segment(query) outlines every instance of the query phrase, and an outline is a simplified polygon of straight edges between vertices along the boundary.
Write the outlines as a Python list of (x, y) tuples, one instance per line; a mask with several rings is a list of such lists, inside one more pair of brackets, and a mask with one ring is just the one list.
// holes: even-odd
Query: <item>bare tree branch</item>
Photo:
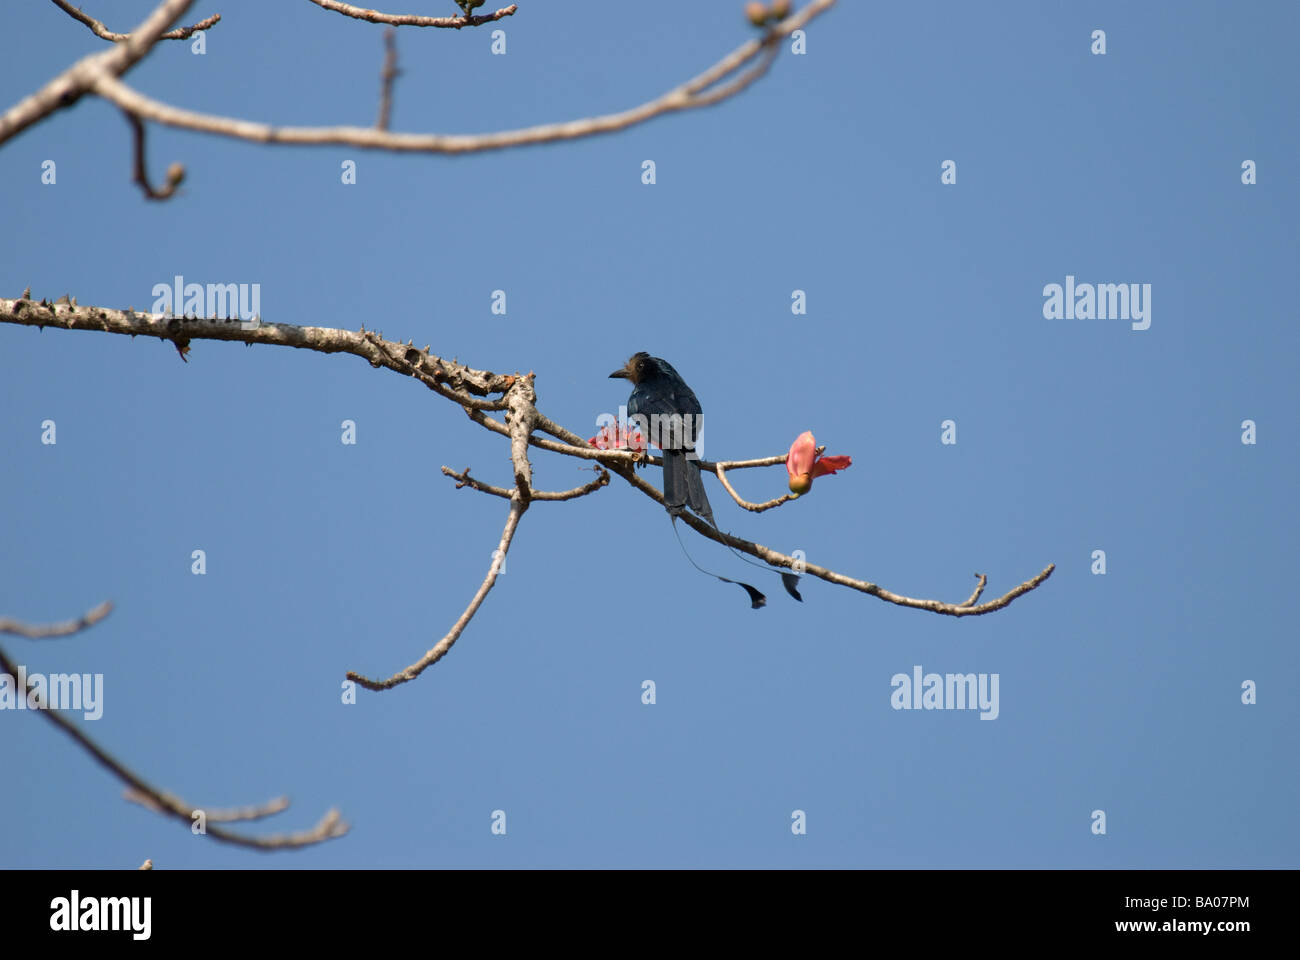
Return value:
[(174, 163), (168, 168), (166, 185), (160, 188), (154, 188), (150, 182), (146, 168), (145, 124), (132, 114), (123, 113), (132, 128), (134, 145), (134, 166), (133, 179), (141, 188), (147, 199), (156, 200), (165, 200), (173, 196), (177, 188), (184, 178), (186, 169), (179, 163)]
[(966, 607), (973, 606), (982, 594), (987, 582), (987, 576), (982, 574), (976, 574), (978, 582), (971, 596), (959, 606)]
[[(649, 102), (623, 112), (508, 131), (476, 135), (402, 134), (389, 132), (393, 82), (398, 74), (393, 37), (386, 37), (387, 53), (381, 77), (381, 103), (375, 127), (281, 127), (184, 110), (150, 98), (118, 80), (162, 38), (182, 39), (221, 20), (218, 14), (190, 27), (164, 32), (169, 24), (187, 10), (194, 0), (165, 0), (130, 34), (114, 33), (64, 0), (53, 2), (102, 37), (117, 42), (114, 50), (85, 57), (0, 116), (0, 145), (53, 112), (70, 106), (91, 91), (119, 106), (132, 123), (135, 150), (134, 179), (148, 199), (161, 200), (172, 196), (186, 173), (181, 163), (170, 165), (165, 186), (154, 188), (146, 174), (143, 120), (255, 142), (303, 145), (332, 144), (393, 151), (457, 154), (568, 140), (622, 130), (667, 113), (711, 106), (739, 93), (768, 71), (778, 51), (779, 41), (831, 7), (836, 0), (813, 0), (804, 9), (775, 24), (696, 77)], [(459, 28), (478, 25), (513, 15), (516, 4), (490, 14), (437, 17), (386, 14), (333, 0), (311, 0), (322, 8), (374, 23)], [(185, 343), (176, 342), (182, 359), (186, 359)]]
[(394, 81), (402, 72), (397, 65), (397, 51), (395, 42), (396, 32), (392, 27), (384, 31), (385, 56), (381, 72), (381, 94), (376, 129), (388, 131), (391, 117), (392, 93)]
[(113, 604), (106, 600), (78, 618), (58, 623), (41, 625), (28, 625), (8, 617), (0, 617), (0, 633), (11, 634), (33, 639), (68, 636), (82, 631), (104, 619), (113, 610)]
[[(601, 481), (561, 493), (542, 495), (532, 487), (532, 467), (526, 455), (530, 446), (578, 459), (593, 460), (662, 506), (662, 493), (635, 473), (636, 463), (661, 463), (660, 459), (632, 450), (602, 450), (537, 411), (533, 375), (502, 375), (470, 368), (407, 344), (391, 342), (374, 333), (264, 324), (246, 330), (236, 321), (175, 318), (81, 306), (72, 302), (32, 301), (25, 296), (18, 300), (0, 299), (0, 322), (137, 335), (153, 335), (176, 342), (205, 338), (298, 347), (326, 352), (350, 352), (367, 359), (370, 363), (416, 379), (461, 406), (473, 422), (510, 440), (515, 489), (492, 486), (444, 467), (442, 471), (474, 489), (510, 499), (511, 510), (492, 565), (468, 607), (446, 635), (418, 661), (386, 680), (372, 680), (352, 671), (347, 676), (371, 690), (387, 689), (412, 679), (443, 656), (457, 640), (495, 582), (499, 563), (508, 549), (520, 517), (532, 499), (569, 499), (593, 491)], [(988, 578), (980, 573), (978, 586), (967, 601), (956, 603), (900, 595), (868, 581), (854, 578), (721, 531), (688, 513), (682, 519), (702, 536), (744, 552), (776, 568), (793, 570), (899, 605), (955, 617), (984, 615), (1001, 609), (1044, 582), (1054, 570), (1053, 564), (996, 599), (977, 604)], [(786, 461), (784, 454), (755, 459), (701, 463), (701, 469), (714, 472), (742, 508), (764, 510), (794, 498), (784, 496), (764, 504), (749, 504), (737, 495), (725, 476), (727, 470), (775, 466)], [(504, 423), (487, 414), (493, 410), (505, 410)]]
[[(530, 500), (551, 501), (566, 501), (590, 494), (609, 484), (609, 473), (602, 468), (596, 466), (597, 479), (581, 486), (561, 492), (530, 490)], [(476, 491), (490, 494), (505, 499), (511, 499), (515, 494), (511, 490), (486, 483), (470, 476), (469, 467), (462, 472), (458, 472), (444, 465), (441, 469), (444, 474), (457, 480), (456, 489), (468, 487)]]
[[(190, 826), (197, 810), (179, 799), (152, 786), (113, 757), (57, 710), (45, 708), (34, 711), (48, 720), (72, 738), (97, 761), (128, 786), (131, 798), (161, 813), (180, 820)], [(208, 824), (206, 834), (224, 842), (266, 851), (302, 847), (342, 836), (349, 827), (341, 821), (337, 810), (330, 810), (314, 828), (292, 834), (280, 834), (263, 837), (249, 836)], [(0, 667), (17, 681), (18, 668), (0, 648)]]
[[(226, 809), (218, 809), (204, 808), (204, 814), (208, 823), (217, 822), (240, 822), (266, 818), (289, 808), (290, 802), (288, 796), (279, 796), (262, 804)], [(128, 787), (123, 794), (123, 798), (157, 812), (163, 812), (156, 804), (153, 797), (146, 794), (141, 794)], [(176, 799), (168, 794), (169, 799)]]
[(489, 14), (439, 17), (398, 14), (387, 14), (376, 10), (359, 7), (336, 0), (309, 0), (324, 9), (369, 22), (387, 24), (393, 26), (410, 26), (460, 29), (469, 26), (478, 26), (482, 24), (496, 21), (514, 14), (517, 9), (517, 4), (512, 4)]
[(478, 398), (504, 393), (515, 380), (514, 375), (500, 375), (472, 369), (456, 361), (442, 358), (408, 344), (389, 341), (370, 331), (349, 331), (332, 328), (258, 323), (245, 328), (239, 319), (189, 318), (103, 308), (79, 306), (74, 303), (0, 298), (0, 322), (43, 328), (49, 326), (67, 329), (153, 337), (168, 341), (209, 340), (270, 344), (328, 353), (348, 353), (364, 359), (373, 367), (383, 367), (416, 379), (460, 405), (486, 410), (504, 410), (503, 401), (483, 401)]
[[(682, 519), (695, 530), (708, 538), (733, 547), (775, 566), (795, 570), (855, 590), (894, 604), (956, 617), (981, 615), (1002, 609), (1020, 596), (1036, 588), (1050, 576), (1056, 567), (1051, 563), (1038, 574), (998, 598), (979, 605), (967, 605), (970, 601), (955, 604), (937, 600), (914, 598), (894, 593), (873, 583), (849, 577), (805, 560), (800, 561), (765, 546), (718, 531), (704, 521), (688, 513), (682, 515)], [(662, 494), (655, 498), (662, 502)]]
[(712, 462), (705, 460), (700, 461), (701, 470), (708, 472), (715, 472), (719, 465), (727, 470), (748, 469), (784, 464), (788, 458), (785, 453), (771, 456), (740, 461), (726, 461)]
[(165, 0), (138, 27), (113, 47), (100, 53), (87, 56), (56, 77), (35, 93), (24, 99), (0, 116), (0, 144), (57, 110), (70, 107), (92, 88), (93, 83), (100, 77), (121, 74), (133, 66), (149, 52), (168, 25), (187, 9), (194, 0)]
[[(707, 539), (734, 547), (775, 567), (795, 570), (797, 561), (799, 571), (867, 594), (890, 603), (957, 617), (987, 614), (1003, 608), (1020, 596), (1036, 588), (1052, 574), (1055, 564), (1050, 564), (1041, 572), (1000, 597), (980, 605), (973, 605), (983, 589), (982, 583), (969, 600), (959, 604), (909, 597), (894, 593), (870, 582), (849, 577), (805, 560), (800, 561), (764, 546), (723, 533), (690, 513), (681, 518)], [(664, 501), (660, 491), (636, 475), (628, 451), (598, 451), (597, 459), (644, 494), (662, 505)], [(564, 443), (532, 438), (535, 445), (572, 456), (587, 457), (579, 445), (585, 442), (574, 433), (539, 415), (537, 425)], [(786, 462), (784, 454), (753, 460), (720, 462), (724, 469), (773, 465)], [(719, 464), (701, 461), (701, 469), (716, 468)]]
[(528, 460), (528, 436), (534, 428), (536, 396), (533, 383), (534, 375), (530, 374), (515, 378), (506, 395), (513, 468), (517, 489), (511, 494), (511, 508), (499, 542), (486, 576), (465, 610), (449, 632), (419, 660), (404, 670), (383, 681), (373, 681), (351, 670), (346, 676), (369, 690), (385, 690), (413, 679), (447, 653), (473, 617), (495, 582), (507, 554), (520, 518), (531, 503), (531, 465)]
[[(117, 79), (127, 68), (86, 58), (0, 118), (0, 143), (50, 112), (92, 90), (131, 114), (166, 125), (261, 143), (308, 145), (330, 144), (405, 152), (458, 154), (569, 140), (626, 129), (667, 113), (710, 106), (741, 91), (769, 69), (778, 41), (832, 6), (836, 0), (814, 0), (802, 10), (767, 30), (764, 36), (749, 41), (698, 76), (651, 101), (623, 112), (496, 133), (462, 135), (397, 133), (371, 128), (347, 127), (282, 127), (184, 110), (147, 97)], [(737, 75), (742, 67), (766, 53), (751, 71)], [(168, 0), (168, 5), (184, 3), (188, 0)]]
[(372, 680), (354, 671), (347, 671), (347, 678), (372, 691), (387, 690), (414, 679), (427, 668), (437, 662), (449, 651), (478, 610), (496, 580), (509, 548), (520, 519), (529, 502), (516, 492), (511, 495), (511, 507), (499, 543), (484, 579), (464, 611), (448, 632), (418, 660), (403, 670), (384, 680)]
[(531, 371), (528, 375), (516, 379), (506, 397), (508, 404), (506, 420), (510, 432), (512, 461), (516, 486), (521, 499), (526, 503), (531, 499), (531, 464), (528, 458), (528, 440), (534, 429), (536, 414), (536, 396), (534, 388), (534, 375)]
[(741, 498), (734, 489), (726, 476), (726, 468), (731, 465), (724, 463), (713, 464), (713, 471), (721, 483), (737, 504), (747, 510), (754, 512), (762, 512), (781, 505), (792, 500), (797, 499), (797, 495), (791, 494), (785, 494), (777, 498), (758, 504), (752, 503)]
[[(107, 29), (102, 22), (91, 17), (65, 0), (52, 0), (55, 4), (75, 19), (89, 27), (95, 35), (105, 40), (116, 42), (123, 42), (130, 38), (131, 34), (116, 33)], [(221, 20), (221, 14), (215, 14), (190, 26), (176, 29), (161, 34), (158, 39), (187, 39), (196, 32), (208, 29)]]

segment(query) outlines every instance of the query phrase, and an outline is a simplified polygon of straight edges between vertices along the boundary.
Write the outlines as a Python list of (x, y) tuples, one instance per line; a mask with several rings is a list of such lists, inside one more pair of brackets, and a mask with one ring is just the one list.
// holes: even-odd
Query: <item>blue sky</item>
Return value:
[[(140, 310), (170, 278), (260, 284), (264, 321), (379, 331), (491, 371), (536, 371), (540, 410), (586, 437), (628, 394), (606, 375), (638, 349), (669, 359), (701, 397), (711, 458), (781, 454), (803, 429), (855, 464), (780, 510), (748, 515), (705, 479), (722, 528), (911, 596), (964, 600), (981, 571), (993, 598), (1055, 562), (1052, 579), (1002, 612), (960, 620), (897, 607), (809, 578), (797, 605), (767, 576), (686, 530), (696, 560), (767, 590), (767, 609), (689, 568), (661, 509), (617, 480), (595, 496), (528, 510), (497, 586), (452, 653), (412, 684), (340, 704), (344, 671), (390, 675), (444, 634), (481, 580), (507, 514), (504, 502), (454, 487), (442, 464), (508, 483), (508, 450), (443, 399), (353, 357), (195, 341), (188, 365), (160, 341), (0, 326), (0, 613), (35, 621), (64, 619), (111, 598), (113, 616), (75, 639), (2, 642), (29, 671), (103, 673), (105, 713), (87, 731), (149, 780), (197, 805), (237, 806), (288, 793), (294, 805), (261, 830), (300, 830), (337, 805), (353, 828), (344, 840), (266, 857), (211, 841), (120, 799), (121, 786), (49, 723), (1, 710), (3, 866), (437, 866), (1298, 867), (1296, 682), (1297, 264), (1297, 13), (1294, 4), (841, 3), (810, 26), (806, 47), (736, 100), (592, 140), (457, 158), (255, 145), (150, 126), (150, 166), (187, 165), (182, 196), (151, 205), (130, 182), (130, 132), (117, 109), (90, 97), (0, 147), (0, 290)], [(622, 110), (691, 77), (748, 37), (739, 2), (695, 4), (690, 16), (621, 3), (584, 11), (521, 0), (502, 57), (490, 54), (490, 30), (402, 30), (393, 130), (483, 132)], [(200, 3), (188, 19), (222, 12), (202, 57), (180, 42), (160, 47), (125, 79), (150, 95), (193, 109), (290, 125), (373, 123), (383, 30), (302, 4)], [(102, 42), (51, 4), (6, 4), (0, 101), (14, 103)], [(891, 709), (892, 676), (922, 670), (999, 675), (999, 712)], [(1151, 284), (1150, 329), (1119, 319), (1044, 319), (1044, 286), (1076, 282)], [(536, 485), (557, 490), (586, 482), (576, 460), (535, 453)], [(733, 476), (752, 501), (785, 491), (780, 467)], [(86, 3), (115, 30), (129, 30), (151, 3)], [(340, 444), (341, 421), (356, 421), (358, 443)], [(343, 161), (357, 161), (357, 185), (339, 183)], [(806, 291), (807, 315), (791, 314), (792, 290)], [(206, 551), (207, 574), (189, 572), (194, 549)], [(57, 423), (57, 445), (39, 442), (45, 419)]]

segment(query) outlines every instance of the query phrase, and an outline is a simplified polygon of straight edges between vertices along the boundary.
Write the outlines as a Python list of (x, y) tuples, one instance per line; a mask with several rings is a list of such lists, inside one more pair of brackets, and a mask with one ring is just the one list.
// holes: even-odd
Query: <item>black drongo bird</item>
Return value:
[(694, 449), (702, 424), (702, 408), (695, 394), (669, 362), (640, 351), (629, 359), (625, 366), (610, 374), (610, 378), (626, 378), (634, 385), (627, 404), (628, 417), (645, 417), (642, 431), (648, 440), (653, 438), (663, 452), (663, 489), (666, 508), (672, 515), (679, 515), (686, 506), (717, 528), (705, 491), (697, 461), (686, 454)]

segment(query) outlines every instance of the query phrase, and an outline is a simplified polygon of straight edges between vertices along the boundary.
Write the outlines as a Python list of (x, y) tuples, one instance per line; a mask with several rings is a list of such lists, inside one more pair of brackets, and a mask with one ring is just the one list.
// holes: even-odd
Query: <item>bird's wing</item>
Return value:
[(629, 399), (627, 407), (629, 415), (642, 414), (646, 416), (680, 414), (701, 415), (702, 411), (701, 405), (692, 390), (685, 383), (670, 384), (659, 380), (638, 385)]
[(648, 431), (646, 440), (664, 450), (688, 448), (693, 450), (703, 428), (701, 407), (693, 392), (683, 384), (666, 383), (661, 380), (638, 385), (628, 403), (628, 415), (645, 417)]

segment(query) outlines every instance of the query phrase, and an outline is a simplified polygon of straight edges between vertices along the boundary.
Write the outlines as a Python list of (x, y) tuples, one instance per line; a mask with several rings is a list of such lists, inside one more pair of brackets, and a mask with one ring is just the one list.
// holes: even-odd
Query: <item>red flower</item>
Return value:
[(816, 477), (835, 473), (852, 465), (851, 457), (846, 455), (826, 456), (818, 457), (814, 435), (809, 431), (805, 431), (791, 445), (786, 462), (789, 479), (789, 489), (796, 495), (807, 493)]
[(638, 428), (629, 430), (625, 425), (621, 430), (612, 424), (602, 427), (597, 436), (590, 438), (588, 442), (593, 446), (601, 450), (618, 449), (628, 449), (643, 451), (647, 449), (647, 445)]

